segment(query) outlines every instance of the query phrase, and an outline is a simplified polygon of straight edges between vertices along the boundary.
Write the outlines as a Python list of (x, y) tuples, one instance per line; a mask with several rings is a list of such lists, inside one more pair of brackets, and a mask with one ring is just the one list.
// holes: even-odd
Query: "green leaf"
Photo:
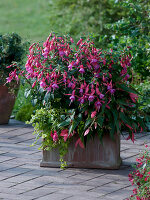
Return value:
[(85, 123), (85, 128), (86, 128), (92, 123), (93, 119), (91, 117), (87, 119)]
[(77, 129), (76, 128), (82, 120), (82, 114), (80, 112), (78, 116), (76, 119), (75, 118), (72, 124), (69, 129), (69, 135), (73, 130)]
[(100, 113), (98, 116), (97, 121), (100, 127), (102, 127), (104, 120), (104, 116)]
[(111, 128), (110, 131), (110, 136), (112, 140), (114, 140), (115, 128), (115, 124), (112, 122), (111, 121), (110, 128)]
[(126, 124), (127, 124), (132, 127), (132, 119), (127, 117), (123, 112), (120, 112), (120, 117), (122, 121)]
[(58, 125), (59, 129), (61, 127), (68, 126), (70, 124), (71, 120), (72, 119), (68, 118), (64, 121), (62, 122)]
[(125, 91), (130, 93), (139, 94), (138, 91), (137, 91), (134, 89), (125, 85), (126, 84), (123, 84), (119, 85), (121, 84), (116, 84), (117, 87)]

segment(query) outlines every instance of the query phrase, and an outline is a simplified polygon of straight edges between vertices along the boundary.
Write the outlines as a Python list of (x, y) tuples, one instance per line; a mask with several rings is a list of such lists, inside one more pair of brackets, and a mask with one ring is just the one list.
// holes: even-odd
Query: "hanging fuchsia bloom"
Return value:
[(96, 101), (94, 105), (95, 105), (96, 110), (99, 111), (102, 105), (103, 104), (99, 101)]
[(101, 93), (99, 96), (100, 99), (103, 99), (104, 98), (104, 94)]
[(46, 87), (46, 84), (44, 78), (40, 83), (40, 87), (42, 88)]
[(32, 88), (34, 88), (36, 84), (36, 80), (32, 85)]
[(68, 137), (68, 129), (64, 129), (63, 131), (62, 129), (60, 136), (63, 136), (64, 138), (65, 143)]
[(56, 142), (58, 141), (58, 135), (56, 131), (54, 131), (53, 137), (53, 141)]
[(91, 102), (94, 100), (94, 97), (95, 99), (94, 95), (90, 95), (88, 99), (90, 103)]
[(83, 39), (82, 38), (77, 42), (77, 46), (78, 46), (82, 43)]
[(94, 110), (91, 114), (91, 118), (94, 118), (96, 116), (97, 112), (95, 111)]
[(56, 89), (60, 87), (56, 84), (58, 83), (54, 83), (52, 86), (53, 90), (55, 90)]
[(82, 74), (86, 73), (85, 72), (83, 65), (81, 65), (80, 68), (79, 72)]
[(74, 41), (70, 36), (70, 39), (71, 43), (74, 43)]
[(131, 99), (135, 104), (138, 99), (138, 95), (137, 95), (133, 93), (129, 93)]
[(75, 90), (73, 90), (72, 95), (70, 96), (71, 104), (74, 100), (75, 102)]
[(90, 130), (88, 129), (87, 129), (84, 134), (84, 136), (88, 135), (88, 134)]

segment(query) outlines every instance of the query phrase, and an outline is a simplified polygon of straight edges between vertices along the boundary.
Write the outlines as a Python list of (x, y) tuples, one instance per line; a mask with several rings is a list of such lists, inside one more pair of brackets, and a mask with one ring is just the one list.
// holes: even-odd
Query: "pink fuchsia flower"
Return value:
[(83, 104), (85, 100), (84, 97), (83, 97), (79, 98), (80, 105), (81, 104)]
[(84, 136), (88, 135), (88, 134), (90, 130), (88, 129), (87, 129), (84, 134)]
[(40, 83), (40, 87), (42, 88), (46, 87), (46, 84), (44, 78)]
[(86, 72), (85, 71), (83, 65), (81, 65), (80, 68), (79, 72), (82, 74)]
[(88, 99), (90, 103), (91, 102), (93, 101), (95, 97), (92, 95), (90, 95)]
[(71, 64), (73, 63), (69, 64), (68, 69), (68, 70), (72, 70), (73, 65)]
[(110, 93), (113, 94), (115, 93), (115, 89), (110, 89)]
[(78, 46), (82, 43), (83, 39), (82, 38), (77, 42), (77, 46)]
[(104, 94), (101, 93), (99, 96), (100, 99), (103, 99), (104, 98)]
[(73, 37), (72, 39), (70, 36), (70, 39), (71, 43), (74, 43)]
[(6, 78), (7, 82), (5, 83), (9, 83), (13, 80), (13, 76), (10, 76)]
[(137, 200), (141, 200), (142, 199), (138, 196), (136, 196), (136, 198)]
[(75, 91), (74, 89), (70, 97), (71, 103), (75, 100)]
[(65, 52), (61, 50), (59, 52), (59, 56), (61, 57), (65, 55)]
[(56, 83), (52, 84), (53, 91), (54, 90), (58, 88), (60, 87), (56, 84), (58, 83)]
[(64, 129), (63, 131), (62, 129), (60, 136), (63, 136), (64, 138), (65, 143), (68, 137), (68, 129)]
[(53, 141), (56, 142), (58, 141), (58, 135), (56, 131), (54, 131), (53, 137)]
[(75, 101), (75, 97), (76, 96), (72, 95), (70, 97), (71, 102)]
[(94, 105), (95, 105), (96, 110), (99, 111), (102, 105), (100, 101), (96, 101)]
[(135, 104), (138, 99), (138, 95), (137, 95), (133, 93), (129, 93), (131, 99)]
[(137, 194), (137, 189), (135, 187), (133, 190), (133, 194)]
[(36, 80), (32, 85), (32, 88), (34, 88), (36, 84)]
[(94, 110), (91, 114), (91, 118), (94, 118), (96, 116), (97, 112), (95, 111)]

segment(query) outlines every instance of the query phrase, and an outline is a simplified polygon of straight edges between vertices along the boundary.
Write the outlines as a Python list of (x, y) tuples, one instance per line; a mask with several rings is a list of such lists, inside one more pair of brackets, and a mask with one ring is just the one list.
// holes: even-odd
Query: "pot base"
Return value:
[[(81, 147), (77, 146), (77, 148), (75, 148), (75, 143), (77, 139), (75, 136), (69, 145), (68, 152), (64, 158), (64, 161), (68, 162), (67, 163), (67, 167), (78, 168), (91, 168), (112, 169), (119, 169), (120, 165), (121, 165), (120, 150), (120, 136), (119, 134), (115, 134), (114, 138), (114, 142), (110, 137), (109, 134), (105, 134), (103, 138), (103, 143), (101, 144), (97, 135), (87, 143), (86, 148), (82, 149)], [(60, 167), (60, 163), (59, 158), (60, 160), (58, 149), (52, 149), (54, 150), (50, 151), (43, 150), (43, 158), (40, 164), (41, 167)]]

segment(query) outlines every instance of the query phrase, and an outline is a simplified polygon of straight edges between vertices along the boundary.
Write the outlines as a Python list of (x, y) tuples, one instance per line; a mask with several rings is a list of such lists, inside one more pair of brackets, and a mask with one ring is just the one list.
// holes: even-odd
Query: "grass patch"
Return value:
[(49, 5), (47, 0), (0, 0), (0, 11), (1, 15), (0, 20), (0, 33), (4, 34), (7, 33), (15, 32), (19, 34), (24, 40), (29, 40), (27, 41), (35, 42), (45, 40), (51, 31), (49, 27), (50, 22), (49, 21)]

